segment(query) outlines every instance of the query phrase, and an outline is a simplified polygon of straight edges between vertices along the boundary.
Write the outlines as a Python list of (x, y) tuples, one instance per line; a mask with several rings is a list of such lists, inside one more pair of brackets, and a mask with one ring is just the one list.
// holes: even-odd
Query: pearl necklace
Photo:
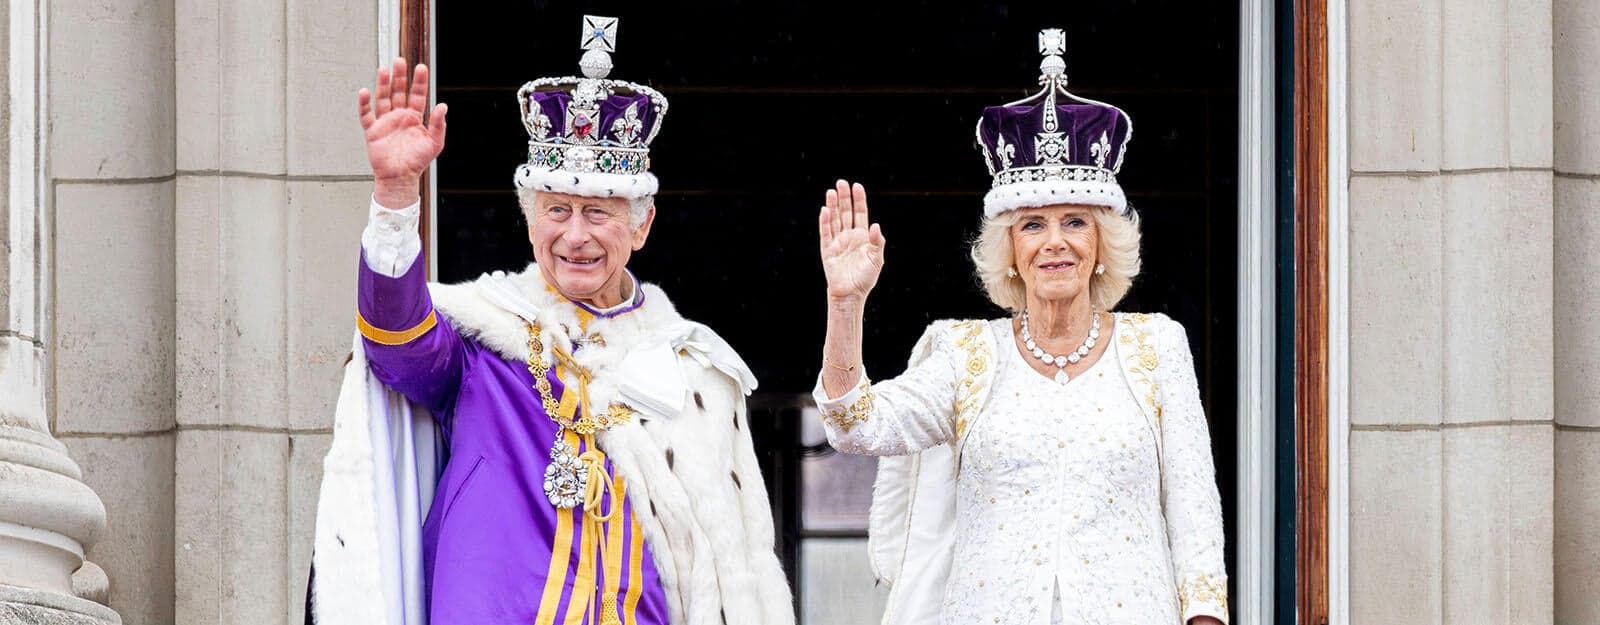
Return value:
[(1048, 365), (1055, 365), (1058, 369), (1054, 380), (1063, 385), (1070, 379), (1065, 370), (1066, 365), (1078, 363), (1083, 357), (1087, 356), (1099, 337), (1100, 319), (1097, 312), (1091, 311), (1093, 321), (1088, 335), (1083, 343), (1075, 350), (1064, 356), (1050, 354), (1037, 346), (1031, 335), (1028, 311), (1024, 310), (1021, 316), (1021, 336), (1024, 344), (1033, 355)]

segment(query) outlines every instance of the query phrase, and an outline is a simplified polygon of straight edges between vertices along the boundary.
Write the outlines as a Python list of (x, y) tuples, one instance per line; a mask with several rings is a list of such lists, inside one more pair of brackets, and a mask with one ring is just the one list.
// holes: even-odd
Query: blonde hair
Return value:
[[(1126, 218), (1106, 207), (1091, 207), (1097, 233), (1097, 262), (1106, 268), (1104, 274), (1091, 274), (1089, 292), (1093, 306), (1100, 311), (1110, 311), (1127, 293), (1140, 269), (1139, 247), (1141, 235), (1139, 217), (1130, 209)], [(1020, 218), (1019, 210), (1011, 210), (984, 219), (978, 236), (972, 244), (971, 253), (977, 277), (993, 303), (1013, 313), (1021, 312), (1026, 303), (1026, 285), (1019, 277), (1010, 277), (1007, 271), (1015, 266), (1015, 256), (1010, 229)]]

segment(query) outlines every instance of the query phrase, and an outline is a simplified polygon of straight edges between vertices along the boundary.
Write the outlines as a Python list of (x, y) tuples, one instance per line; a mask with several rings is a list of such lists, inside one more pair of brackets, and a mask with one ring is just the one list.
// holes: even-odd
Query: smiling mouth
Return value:
[(583, 259), (558, 255), (558, 258), (567, 263), (582, 266), (589, 266), (597, 264), (602, 259), (598, 258), (593, 258)]
[(1059, 261), (1061, 262), (1046, 263), (1038, 266), (1039, 270), (1044, 271), (1062, 271), (1071, 269), (1077, 263), (1070, 261)]

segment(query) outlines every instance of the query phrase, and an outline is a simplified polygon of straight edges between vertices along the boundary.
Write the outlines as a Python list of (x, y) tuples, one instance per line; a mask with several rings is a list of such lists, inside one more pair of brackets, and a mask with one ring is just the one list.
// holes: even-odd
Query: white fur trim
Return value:
[[(625, 487), (660, 576), (671, 623), (684, 625), (722, 625), (726, 623), (793, 625), (792, 598), (774, 548), (774, 531), (768, 499), (750, 436), (741, 376), (717, 366), (716, 357), (704, 361), (686, 355), (663, 365), (678, 367), (688, 388), (679, 413), (635, 419), (600, 434), (596, 442), (610, 457)], [(521, 361), (528, 357), (524, 314), (539, 318), (547, 346), (566, 343), (579, 326), (575, 308), (547, 290), (536, 266), (530, 264), (524, 272), (488, 274), (473, 283), (430, 286), (434, 303), (452, 329), (508, 360)], [(349, 533), (372, 536), (350, 547), (379, 544), (372, 489), (356, 489), (361, 478), (324, 483), (319, 518), (317, 566), (319, 623), (386, 623), (380, 586), (382, 555), (375, 548), (341, 549), (335, 527), (350, 527)], [(594, 375), (589, 394), (594, 405), (605, 406), (619, 397), (620, 368), (633, 346), (661, 340), (662, 331), (694, 325), (697, 333), (711, 330), (685, 322), (659, 287), (642, 283), (645, 300), (639, 309), (618, 317), (593, 319), (587, 330), (605, 337), (605, 344), (590, 344), (572, 356)], [(370, 466), (377, 459), (354, 419), (336, 420), (334, 448), (326, 465), (329, 471), (346, 463)], [(360, 575), (331, 587), (323, 578), (348, 571), (323, 562), (331, 556), (344, 558)], [(358, 348), (357, 359), (347, 372), (346, 388), (365, 378)], [(722, 344), (720, 337), (699, 335), (697, 342)], [(665, 460), (670, 448), (675, 462)], [(371, 476), (370, 467), (358, 475)]]
[(332, 445), (324, 460), (314, 544), (313, 562), (317, 571), (312, 590), (316, 622), (325, 624), (344, 623), (392, 623), (393, 619), (383, 599), (385, 584), (382, 568), (378, 511), (374, 489), (375, 459), (369, 435), (367, 373), (360, 342), (355, 342), (353, 359), (348, 365), (337, 404)]
[(1054, 180), (1008, 183), (992, 188), (983, 199), (985, 216), (991, 218), (1006, 211), (1024, 208), (1046, 206), (1056, 204), (1081, 204), (1107, 207), (1126, 215), (1127, 204), (1123, 189), (1116, 182), (1101, 182)]
[(313, 622), (321, 624), (376, 623), (391, 625), (419, 625), (427, 622), (421, 547), (421, 527), (433, 498), (439, 435), (428, 412), (414, 409), (397, 393), (384, 387), (368, 370), (359, 334), (353, 337), (352, 353), (336, 406), (333, 441), (326, 456), (315, 525), (313, 563), (317, 573), (310, 588)]
[(595, 172), (581, 173), (551, 169), (523, 164), (516, 169), (515, 182), (518, 188), (561, 193), (590, 197), (620, 197), (634, 199), (651, 196), (657, 193), (659, 184), (655, 176), (648, 172), (632, 175)]

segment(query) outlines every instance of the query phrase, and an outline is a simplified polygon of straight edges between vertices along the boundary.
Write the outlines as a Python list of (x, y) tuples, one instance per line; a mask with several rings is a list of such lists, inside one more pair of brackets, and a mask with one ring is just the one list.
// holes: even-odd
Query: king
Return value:
[(749, 432), (745, 399), (757, 382), (739, 355), (711, 329), (680, 316), (659, 287), (639, 282), (627, 268), (630, 255), (646, 243), (656, 211), (649, 150), (667, 110), (667, 99), (647, 86), (609, 79), (617, 19), (584, 17), (582, 76), (528, 81), (516, 95), (530, 151), (514, 178), (535, 262), (519, 273), (497, 272), (457, 285), (427, 284), (419, 234), (419, 179), (445, 145), (447, 105), (428, 106), (428, 70), (399, 60), (377, 72), (376, 91), (361, 90), (357, 98), (375, 182), (367, 226), (361, 237), (354, 353), (341, 390), (319, 504), (308, 612), (316, 623), (611, 625), (793, 624), (792, 598), (775, 552), (771, 511)]

